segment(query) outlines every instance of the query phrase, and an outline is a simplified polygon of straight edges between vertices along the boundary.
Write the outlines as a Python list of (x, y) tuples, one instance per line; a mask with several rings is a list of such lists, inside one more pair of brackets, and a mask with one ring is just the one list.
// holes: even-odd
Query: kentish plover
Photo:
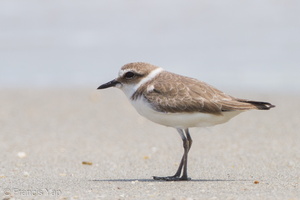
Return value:
[(176, 128), (180, 135), (183, 141), (184, 153), (177, 171), (174, 176), (160, 177), (152, 177), (156, 180), (166, 180), (170, 181), (185, 180), (190, 180), (187, 174), (187, 165), (188, 153), (192, 144), (192, 140), (189, 131), (189, 127), (206, 127), (224, 123), (244, 111), (253, 109), (264, 110), (268, 110), (275, 106), (267, 102), (254, 101), (236, 98), (228, 95), (202, 81), (172, 73), (164, 70), (162, 68), (146, 63), (138, 62), (124, 65), (121, 69), (117, 78), (98, 87), (98, 89), (103, 89), (111, 87), (115, 87), (119, 88), (123, 91), (139, 114), (156, 123), (170, 127)]

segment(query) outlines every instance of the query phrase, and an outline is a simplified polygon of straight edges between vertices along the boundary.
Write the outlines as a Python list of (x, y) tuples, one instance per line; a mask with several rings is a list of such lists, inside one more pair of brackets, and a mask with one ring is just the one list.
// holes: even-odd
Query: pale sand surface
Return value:
[[(0, 89), (0, 159), (0, 198), (5, 199), (173, 199), (179, 200), (193, 199), (300, 199), (300, 114), (300, 95), (287, 95), (231, 94), (235, 96), (268, 101), (276, 105), (276, 108), (269, 111), (254, 111), (243, 113), (225, 124), (210, 128), (190, 129), (194, 142), (189, 155), (189, 175), (193, 180), (189, 182), (162, 182), (152, 180), (152, 176), (174, 175), (183, 152), (181, 140), (175, 129), (154, 124), (138, 115), (121, 92), (116, 89), (98, 91), (91, 89), (46, 89), (32, 90), (20, 89)], [(92, 165), (83, 165), (82, 161), (92, 162)]]

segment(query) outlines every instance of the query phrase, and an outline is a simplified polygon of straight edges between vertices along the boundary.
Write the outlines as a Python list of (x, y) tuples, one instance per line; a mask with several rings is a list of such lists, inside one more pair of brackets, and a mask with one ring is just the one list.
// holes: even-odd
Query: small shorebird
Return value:
[(123, 91), (139, 114), (156, 123), (170, 127), (176, 128), (181, 137), (183, 142), (184, 152), (177, 171), (174, 176), (161, 177), (153, 176), (155, 180), (177, 181), (180, 180), (190, 180), (187, 174), (187, 165), (188, 153), (192, 144), (192, 140), (189, 131), (189, 127), (206, 127), (224, 123), (244, 111), (253, 109), (264, 110), (268, 110), (275, 106), (267, 102), (254, 101), (236, 98), (228, 95), (202, 81), (168, 72), (159, 67), (146, 63), (138, 62), (124, 65), (121, 69), (117, 78), (98, 87), (98, 89), (103, 89), (111, 87), (115, 87), (119, 88)]

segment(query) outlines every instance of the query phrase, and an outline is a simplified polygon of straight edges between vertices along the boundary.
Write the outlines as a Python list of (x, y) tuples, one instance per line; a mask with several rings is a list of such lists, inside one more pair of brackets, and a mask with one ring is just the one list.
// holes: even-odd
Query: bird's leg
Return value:
[[(184, 154), (181, 160), (180, 164), (177, 171), (174, 176), (175, 177), (179, 177), (181, 173), (183, 165), (185, 161), (185, 156)], [(192, 140), (188, 129), (185, 129), (186, 137), (186, 138), (188, 141), (188, 146), (189, 144), (187, 152), (188, 153), (192, 145)], [(183, 139), (183, 145), (185, 149), (185, 143)], [(187, 174), (187, 168), (184, 169), (186, 169), (185, 172), (186, 170), (185, 174)], [(187, 163), (187, 160), (186, 161)]]
[(184, 155), (183, 155), (179, 166), (177, 170), (177, 171), (173, 177), (180, 177), (180, 176), (184, 162)]
[[(155, 177), (152, 177), (156, 180), (177, 181), (180, 180), (190, 180), (187, 175), (187, 163), (188, 153), (190, 149), (192, 144), (192, 140), (188, 129), (182, 130), (184, 129), (177, 129), (183, 141), (184, 153), (177, 171), (174, 176), (160, 177), (153, 176)], [(180, 176), (182, 169), (183, 167), (183, 174), (181, 178)]]
[(185, 129), (186, 139), (186, 141), (183, 141), (184, 150), (184, 154), (183, 159), (184, 157), (183, 173), (180, 179), (181, 180), (190, 180), (192, 179), (188, 178), (187, 171), (187, 167), (188, 153), (190, 149), (192, 144), (192, 140), (188, 129)]

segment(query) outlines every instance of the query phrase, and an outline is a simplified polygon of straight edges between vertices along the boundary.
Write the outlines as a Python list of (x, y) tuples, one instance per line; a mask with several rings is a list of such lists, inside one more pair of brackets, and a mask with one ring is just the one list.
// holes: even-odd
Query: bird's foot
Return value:
[(156, 180), (172, 181), (187, 181), (191, 180), (191, 178), (183, 176), (181, 177), (177, 176), (173, 176), (161, 177), (153, 176), (153, 179)]

